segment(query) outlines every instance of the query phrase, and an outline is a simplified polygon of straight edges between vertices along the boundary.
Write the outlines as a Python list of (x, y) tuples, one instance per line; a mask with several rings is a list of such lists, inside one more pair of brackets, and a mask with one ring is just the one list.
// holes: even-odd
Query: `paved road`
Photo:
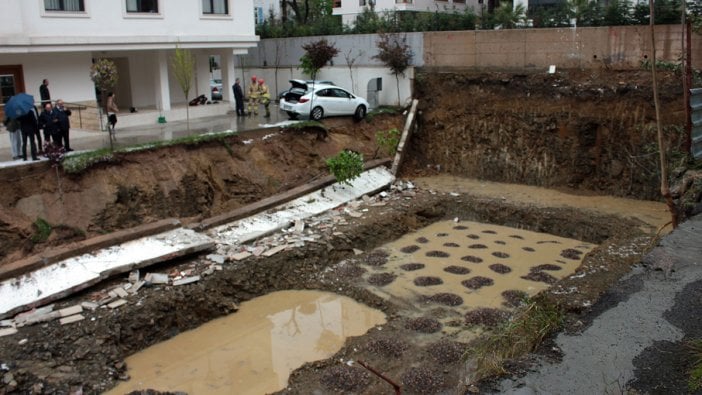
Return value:
[[(598, 303), (612, 306), (604, 311), (579, 335), (560, 334), (555, 341), (564, 354), (562, 361), (556, 364), (543, 362), (531, 373), (515, 381), (503, 380), (500, 393), (515, 394), (608, 394), (626, 393), (626, 389), (632, 386), (643, 393), (686, 393), (686, 371), (678, 365), (685, 348), (679, 343), (682, 339), (699, 338), (702, 334), (702, 271), (702, 214), (684, 223), (666, 237), (644, 260), (652, 266), (637, 267)], [(654, 271), (651, 267), (672, 262), (672, 272)]]

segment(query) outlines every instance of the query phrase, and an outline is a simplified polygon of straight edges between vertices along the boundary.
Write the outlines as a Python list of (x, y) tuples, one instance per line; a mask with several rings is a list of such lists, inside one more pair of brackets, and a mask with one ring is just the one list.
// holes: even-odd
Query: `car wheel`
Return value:
[(311, 119), (317, 121), (321, 120), (324, 114), (324, 109), (323, 111), (322, 107), (316, 107), (312, 110), (311, 115)]
[(298, 116), (298, 114), (294, 112), (288, 111), (286, 112), (289, 118), (289, 119), (293, 120), (297, 120)]
[(366, 107), (363, 105), (359, 105), (356, 109), (354, 115), (354, 119), (358, 120), (362, 120), (365, 117), (366, 113)]

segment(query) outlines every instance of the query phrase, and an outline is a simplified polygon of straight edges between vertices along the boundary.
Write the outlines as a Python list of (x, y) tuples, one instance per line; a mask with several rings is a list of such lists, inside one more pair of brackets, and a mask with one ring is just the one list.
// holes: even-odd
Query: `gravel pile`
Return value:
[(506, 245), (507, 243), (505, 241), (499, 240), (494, 241), (495, 244), (502, 245)]
[(443, 280), (441, 278), (432, 276), (421, 276), (414, 279), (414, 284), (417, 286), (429, 286), (443, 284)]
[(480, 276), (476, 276), (461, 282), (462, 285), (467, 288), (476, 290), (481, 288), (484, 286), (490, 286), (494, 284), (494, 280), (486, 277)]
[(460, 247), (460, 245), (456, 243), (450, 242), (448, 242), (443, 244), (444, 247), (450, 247), (455, 248)]
[(487, 247), (486, 245), (482, 244), (472, 244), (468, 246), (468, 248), (475, 249), (486, 249)]
[(425, 264), (419, 263), (408, 263), (406, 264), (400, 265), (400, 269), (407, 271), (413, 271), (423, 269), (425, 266)]
[(524, 305), (524, 301), (528, 298), (528, 293), (518, 290), (507, 290), (503, 291), (501, 295), (505, 298), (505, 302), (502, 304), (508, 307), (518, 307)]
[(482, 233), (487, 234), (497, 234), (497, 232), (492, 230), (485, 230), (483, 231), (482, 232)]
[(466, 345), (462, 343), (445, 340), (440, 341), (432, 344), (427, 347), (427, 352), (430, 358), (438, 363), (449, 364), (459, 361), (467, 349)]
[(479, 257), (473, 256), (468, 255), (461, 258), (461, 260), (473, 263), (479, 263), (483, 262), (483, 259)]
[(530, 271), (558, 271), (562, 269), (562, 267), (557, 265), (549, 264), (543, 264), (531, 268)]
[(509, 318), (509, 314), (506, 312), (498, 309), (490, 308), (478, 308), (465, 314), (465, 323), (468, 325), (481, 325), (489, 327), (494, 327)]
[(481, 238), (480, 237), (480, 236), (475, 234), (471, 234), (467, 235), (468, 238), (476, 240)]
[(419, 250), (420, 248), (419, 246), (415, 245), (411, 245), (403, 247), (399, 250), (403, 253), (410, 254), (415, 252)]
[(426, 238), (424, 237), (420, 237), (416, 239), (416, 242), (423, 244), (425, 244), (429, 242), (430, 241)]
[(451, 255), (443, 251), (439, 251), (433, 250), (426, 253), (427, 258), (428, 257), (432, 257), (447, 258)]
[(522, 250), (529, 252), (533, 252), (536, 250), (530, 247), (522, 247)]
[(470, 273), (471, 271), (470, 269), (465, 267), (453, 265), (451, 265), (443, 269), (445, 270), (443, 271), (454, 274), (463, 275)]
[(365, 263), (371, 266), (381, 266), (387, 263), (387, 259), (389, 255), (386, 251), (382, 250), (375, 250), (366, 255), (365, 259)]
[(537, 282), (543, 282), (547, 284), (555, 284), (558, 280), (554, 277), (546, 273), (539, 271), (533, 271), (526, 275), (520, 278), (524, 279)]
[(444, 384), (444, 379), (442, 374), (423, 367), (411, 367), (402, 376), (403, 389), (408, 389), (415, 392), (423, 394), (433, 394), (441, 391)]
[(356, 367), (344, 365), (338, 365), (329, 368), (324, 372), (320, 380), (321, 384), (330, 389), (345, 391), (360, 391), (369, 385), (370, 381), (370, 373), (362, 367)]
[(370, 275), (367, 281), (371, 284), (377, 286), (383, 286), (387, 285), (391, 283), (395, 280), (397, 276), (391, 273), (378, 273)]
[(494, 252), (493, 251), (492, 255), (498, 258), (500, 258), (505, 259), (510, 257), (510, 255), (506, 253), (498, 251)]
[(463, 299), (458, 295), (451, 293), (438, 293), (433, 295), (427, 299), (433, 302), (448, 306), (458, 306), (463, 304)]
[(346, 262), (337, 266), (335, 270), (337, 275), (342, 277), (349, 278), (355, 278), (359, 277), (364, 274), (367, 270), (355, 263)]
[(575, 260), (580, 260), (582, 252), (578, 250), (569, 248), (569, 249), (562, 250), (560, 255), (565, 258)]
[(388, 357), (400, 357), (408, 347), (406, 343), (396, 339), (392, 338), (386, 339), (378, 339), (368, 342), (365, 347), (367, 351), (375, 354), (382, 355)]
[(519, 239), (523, 240), (524, 238), (522, 236), (518, 235), (511, 235), (508, 237), (512, 238)]
[(502, 264), (496, 263), (498, 264), (491, 264), (489, 267), (491, 270), (497, 273), (502, 274), (510, 273), (512, 270), (510, 267)]
[(421, 317), (417, 318), (408, 320), (405, 326), (408, 329), (424, 333), (433, 333), (437, 332), (442, 329), (442, 324), (438, 321), (431, 318)]
[(467, 230), (468, 228), (467, 226), (461, 225), (456, 225), (458, 226), (454, 226), (453, 229), (458, 230)]

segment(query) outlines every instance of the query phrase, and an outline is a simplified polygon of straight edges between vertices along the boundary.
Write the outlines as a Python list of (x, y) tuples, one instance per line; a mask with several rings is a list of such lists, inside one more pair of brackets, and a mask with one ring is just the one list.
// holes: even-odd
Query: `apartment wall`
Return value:
[[(639, 68), (641, 61), (651, 57), (650, 34), (649, 26), (617, 26), (615, 27), (601, 27), (483, 31), (431, 32), (424, 33), (424, 65), (430, 67), (487, 68), (510, 69), (542, 69), (552, 65), (567, 68), (591, 68), (605, 66), (619, 68)], [(655, 27), (657, 59), (677, 62), (681, 54), (681, 41), (682, 31), (680, 25), (658, 25)], [(694, 68), (702, 68), (702, 35), (693, 34), (692, 48)]]

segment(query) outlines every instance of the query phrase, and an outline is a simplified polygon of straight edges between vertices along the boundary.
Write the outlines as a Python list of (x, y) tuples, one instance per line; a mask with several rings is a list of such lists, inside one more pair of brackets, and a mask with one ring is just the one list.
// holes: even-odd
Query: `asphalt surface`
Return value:
[(561, 334), (554, 341), (564, 356), (559, 363), (540, 362), (530, 373), (518, 379), (506, 379), (501, 382), (500, 393), (515, 394), (598, 394), (623, 393), (633, 388), (643, 393), (687, 393), (687, 378), (683, 340), (702, 337), (702, 224), (702, 215), (697, 215), (663, 238), (661, 242), (644, 260), (647, 264), (636, 267), (598, 302), (592, 309), (604, 306), (601, 313), (579, 335)]

